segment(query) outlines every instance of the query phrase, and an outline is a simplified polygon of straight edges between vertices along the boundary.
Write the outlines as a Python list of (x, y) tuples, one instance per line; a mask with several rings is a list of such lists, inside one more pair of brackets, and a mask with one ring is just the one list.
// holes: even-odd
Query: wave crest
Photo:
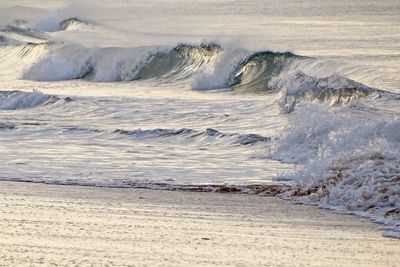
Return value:
[(43, 106), (48, 104), (53, 103), (59, 100), (57, 97), (50, 95), (44, 94), (38, 91), (29, 92), (17, 91), (0, 91), (0, 110), (8, 110), (25, 109), (32, 108), (40, 106)]
[(165, 51), (157, 52), (149, 56), (144, 64), (140, 68), (140, 69), (133, 79), (153, 79), (151, 78), (164, 79), (172, 78), (175, 80), (183, 80), (188, 78), (201, 68), (210, 63), (213, 57), (217, 55), (222, 49), (219, 45), (212, 43), (210, 44), (201, 44), (197, 46), (191, 45), (181, 44), (169, 51)]
[(366, 96), (374, 94), (379, 97), (383, 91), (375, 89), (341, 76), (332, 76), (324, 78), (317, 78), (306, 75), (302, 73), (296, 73), (295, 75), (281, 76), (277, 77), (270, 81), (270, 86), (280, 90), (282, 94), (281, 98), (278, 102), (282, 112), (287, 113), (293, 112), (297, 104), (302, 101), (316, 101), (331, 106), (343, 105), (349, 103)]
[(271, 140), (271, 138), (255, 134), (223, 133), (217, 130), (210, 128), (205, 129), (207, 130), (201, 131), (195, 130), (187, 128), (175, 129), (168, 129), (159, 128), (155, 129), (144, 130), (140, 129), (130, 131), (118, 129), (113, 132), (115, 133), (147, 139), (158, 138), (184, 138), (190, 140), (195, 140), (203, 142), (212, 142), (220, 140), (224, 140), (228, 142), (228, 144), (235, 145), (252, 145), (261, 142), (266, 142)]
[(82, 30), (90, 28), (94, 26), (94, 24), (87, 21), (85, 21), (75, 17), (76, 18), (69, 18), (59, 22), (59, 31), (67, 31)]
[(96, 25), (88, 21), (75, 17), (66, 18), (66, 16), (50, 16), (40, 19), (34, 26), (34, 28), (40, 31), (45, 32), (71, 31), (78, 30), (84, 30), (92, 28)]

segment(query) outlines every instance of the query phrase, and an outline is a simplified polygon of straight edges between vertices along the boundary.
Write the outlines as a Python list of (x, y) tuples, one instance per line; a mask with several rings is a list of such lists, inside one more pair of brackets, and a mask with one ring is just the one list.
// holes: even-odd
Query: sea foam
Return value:
[(295, 181), (295, 187), (284, 194), (285, 197), (292, 198), (301, 203), (316, 204), (321, 207), (334, 210), (338, 212), (355, 214), (373, 219), (375, 221), (391, 226), (389, 235), (398, 235), (400, 228), (400, 153), (398, 145), (400, 141), (400, 120), (396, 115), (381, 114), (375, 117), (362, 116), (349, 107), (331, 108), (317, 104), (301, 104), (292, 114), (288, 115), (289, 124), (287, 129), (276, 143), (271, 156), (284, 162), (296, 163), (302, 166), (291, 178)]

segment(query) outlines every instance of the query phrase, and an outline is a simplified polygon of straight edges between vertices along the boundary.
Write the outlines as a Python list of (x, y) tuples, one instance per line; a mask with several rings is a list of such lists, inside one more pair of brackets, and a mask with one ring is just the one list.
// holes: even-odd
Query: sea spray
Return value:
[(348, 107), (331, 108), (317, 104), (302, 104), (292, 113), (288, 115), (289, 123), (288, 127), (275, 144), (270, 156), (283, 162), (300, 164), (303, 168), (291, 177), (296, 183), (293, 189), (283, 194), (285, 197), (292, 198), (301, 203), (316, 204), (322, 207), (345, 213), (351, 213), (371, 218), (375, 221), (391, 226), (388, 236), (400, 236), (400, 152), (398, 144), (400, 143), (400, 121), (397, 116), (382, 114), (378, 117), (361, 116)]

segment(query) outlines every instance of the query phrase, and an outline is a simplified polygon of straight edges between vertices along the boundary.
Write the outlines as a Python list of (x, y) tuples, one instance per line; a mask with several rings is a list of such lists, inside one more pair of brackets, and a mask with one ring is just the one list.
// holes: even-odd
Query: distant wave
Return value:
[(78, 18), (67, 18), (69, 19), (62, 20), (59, 24), (59, 31), (69, 31), (78, 30), (87, 29), (94, 26), (94, 24), (90, 22), (82, 20)]
[(55, 22), (56, 26), (47, 26), (53, 30), (40, 30), (42, 28), (38, 26), (39, 30), (34, 28), (30, 28), (26, 25), (22, 24), (22, 26), (8, 25), (0, 29), (0, 46), (11, 46), (29, 44), (37, 44), (48, 43), (51, 41), (51, 37), (46, 32), (61, 31), (66, 31), (81, 30), (90, 28), (95, 25), (91, 23), (77, 18), (69, 18), (59, 22)]
[(78, 30), (82, 31), (90, 29), (91, 29), (96, 26), (95, 25), (94, 23), (75, 17), (66, 18), (64, 17), (60, 17), (48, 16), (50, 17), (45, 17), (38, 21), (33, 27), (38, 30), (43, 32), (47, 32), (70, 31), (78, 31)]

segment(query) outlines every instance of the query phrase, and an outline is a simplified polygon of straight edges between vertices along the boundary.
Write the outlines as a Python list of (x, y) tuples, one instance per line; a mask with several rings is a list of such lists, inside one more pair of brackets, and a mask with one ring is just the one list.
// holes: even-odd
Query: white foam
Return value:
[(36, 63), (29, 69), (24, 73), (23, 78), (27, 79), (43, 81), (50, 81), (65, 80), (77, 78), (81, 77), (84, 73), (86, 69), (85, 68), (88, 64), (90, 60), (90, 54), (88, 50), (83, 47), (74, 45), (67, 45), (56, 49), (46, 57)]
[(251, 53), (246, 50), (239, 47), (234, 48), (230, 46), (225, 46), (223, 52), (219, 56), (214, 66), (206, 71), (200, 72), (195, 76), (192, 85), (192, 89), (199, 90), (206, 90), (224, 88), (228, 87), (229, 79), (232, 72), (239, 62)]
[(77, 79), (82, 78), (90, 73), (94, 75), (90, 78), (94, 81), (104, 82), (126, 80), (132, 79), (140, 62), (143, 62), (151, 48), (134, 48), (130, 49), (120, 48), (88, 48), (81, 46), (68, 44), (54, 47), (51, 53), (46, 57), (34, 64), (24, 73), (23, 78), (25, 79), (41, 81), (53, 81)]
[(300, 164), (304, 167), (291, 177), (297, 182), (297, 187), (286, 194), (287, 197), (291, 197), (303, 203), (313, 203), (325, 208), (341, 212), (357, 214), (394, 227), (391, 231), (400, 232), (400, 149), (398, 145), (400, 141), (400, 120), (397, 116), (384, 114), (375, 117), (356, 114), (355, 110), (348, 108), (328, 108), (315, 104), (302, 104), (289, 117), (289, 125), (287, 131), (283, 133), (272, 154), (273, 158), (288, 162)]

